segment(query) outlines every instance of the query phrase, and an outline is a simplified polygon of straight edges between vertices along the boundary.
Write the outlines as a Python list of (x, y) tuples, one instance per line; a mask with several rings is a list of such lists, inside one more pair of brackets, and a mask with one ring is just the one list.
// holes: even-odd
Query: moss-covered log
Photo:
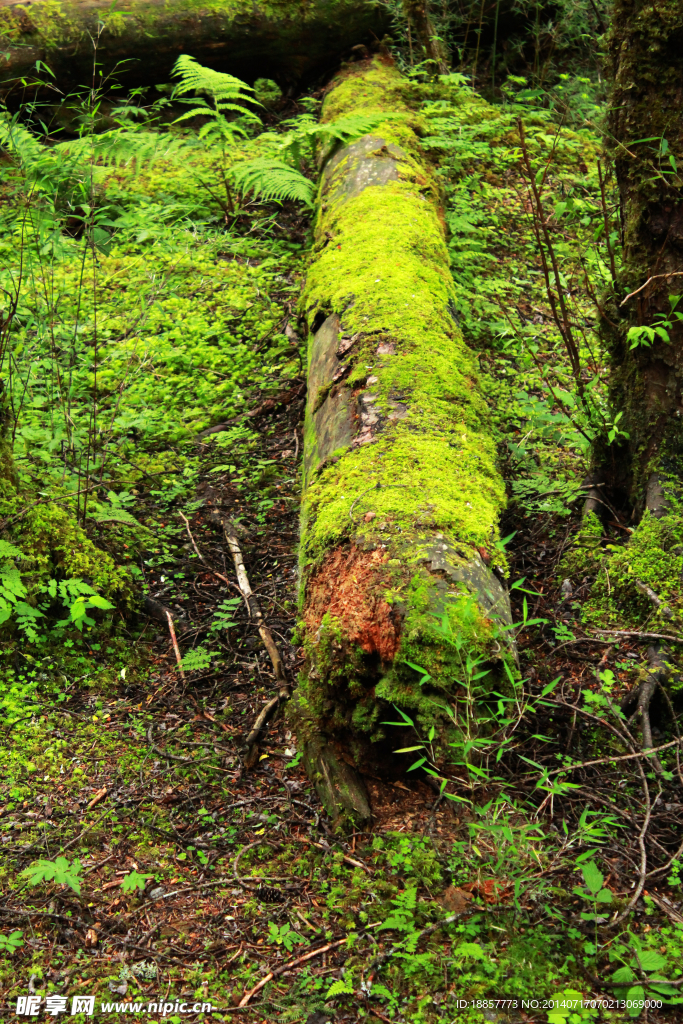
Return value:
[(315, 246), (302, 300), (310, 331), (301, 550), (303, 633), (307, 664), (292, 704), (309, 769), (328, 808), (367, 817), (367, 804), (357, 777), (346, 765), (341, 779), (334, 783), (335, 767), (346, 761), (379, 775), (405, 770), (406, 760), (390, 753), (406, 744), (405, 731), (383, 724), (401, 707), (425, 733), (434, 724), (442, 738), (449, 718), (435, 703), (453, 703), (468, 683), (467, 658), (482, 660), (491, 671), (476, 683), (481, 692), (499, 685), (503, 659), (515, 657), (501, 627), (510, 622), (508, 596), (493, 568), (501, 563), (496, 522), (505, 500), (474, 360), (454, 319), (454, 294), (437, 185), (418, 138), (419, 120), (409, 101), (409, 86), (391, 65), (379, 59), (346, 70), (332, 83), (323, 107), (324, 120), (369, 110), (387, 115), (374, 132), (328, 156), (322, 172)]
[(109, 74), (120, 62), (119, 75), (138, 84), (167, 82), (174, 63), (180, 53), (190, 53), (208, 66), (227, 71), (251, 82), (257, 77), (273, 78), (283, 85), (309, 79), (329, 68), (347, 49), (381, 35), (387, 19), (380, 6), (362, 0), (313, 0), (309, 3), (292, 0), (265, 0), (259, 3), (248, 0), (120, 0), (114, 7), (109, 0), (0, 0), (0, 83), (33, 72), (37, 59), (49, 64), (62, 88), (91, 83), (94, 50), (91, 40), (99, 36), (97, 58), (103, 72)]
[[(683, 456), (681, 413), (683, 406), (683, 322), (670, 315), (670, 294), (683, 294), (683, 65), (681, 5), (673, 0), (654, 5), (644, 0), (615, 0), (610, 45), (614, 85), (610, 104), (607, 142), (614, 155), (621, 203), (624, 249), (615, 298), (608, 306), (605, 328), (611, 344), (613, 360), (612, 395), (614, 411), (625, 414), (619, 425), (629, 433), (630, 439), (604, 453), (604, 470), (611, 474), (613, 496), (660, 515), (665, 507), (663, 483), (668, 473), (680, 476)], [(644, 333), (634, 349), (632, 328), (655, 327), (664, 320), (668, 340), (656, 334), (653, 343)]]

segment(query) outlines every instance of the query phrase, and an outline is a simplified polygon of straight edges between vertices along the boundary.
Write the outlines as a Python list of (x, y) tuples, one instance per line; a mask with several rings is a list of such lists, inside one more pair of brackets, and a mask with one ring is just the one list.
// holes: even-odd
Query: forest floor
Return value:
[[(102, 278), (99, 317), (112, 322), (104, 407), (121, 419), (85, 534), (118, 565), (132, 565), (138, 603), (82, 630), (54, 631), (42, 646), (15, 633), (3, 669), (4, 738), (0, 751), (0, 950), (3, 1012), (12, 1020), (19, 996), (50, 997), (56, 1014), (76, 997), (94, 995), (100, 1015), (144, 1014), (147, 1020), (552, 1022), (680, 1020), (683, 908), (678, 867), (682, 802), (675, 761), (666, 776), (640, 770), (638, 756), (617, 765), (605, 707), (631, 693), (644, 662), (646, 632), (664, 632), (647, 601), (635, 595), (628, 620), (595, 582), (607, 563), (620, 555), (630, 528), (616, 514), (585, 557), (576, 556), (586, 450), (570, 378), (543, 284), (529, 194), (514, 133), (519, 109), (523, 110), (532, 159), (554, 159), (554, 234), (574, 296), (574, 314), (593, 338), (579, 253), (602, 215), (595, 203), (595, 133), (557, 128), (545, 111), (500, 107), (473, 99), (431, 109), (432, 147), (439, 153), (462, 328), (478, 351), (511, 498), (502, 533), (514, 535), (507, 546), (526, 712), (520, 717), (517, 742), (495, 771), (470, 789), (471, 803), (440, 800), (424, 780), (366, 778), (375, 817), (371, 833), (338, 834), (302, 770), (296, 737), (284, 715), (262, 735), (257, 760), (248, 768), (241, 746), (261, 707), (278, 689), (253, 623), (248, 619), (221, 532), (222, 519), (235, 523), (250, 581), (294, 679), (302, 656), (296, 640), (298, 499), (305, 394), (305, 342), (294, 311), (310, 222), (293, 204), (253, 211), (229, 225), (210, 189), (206, 205), (160, 224), (173, 202), (197, 202), (187, 168), (161, 163), (154, 173), (111, 176), (109, 199), (119, 203), (117, 247), (106, 243), (93, 274)], [(38, 504), (49, 474), (51, 502), (73, 510), (63, 495), (77, 468), (64, 446), (48, 446), (49, 331), (36, 351), (37, 377), (17, 433), (17, 463)], [(614, 1004), (636, 985), (656, 995), (660, 976), (675, 988), (659, 986), (670, 1005), (638, 1011)], [(21, 547), (25, 497), (2, 510), (12, 543)], [(570, 787), (555, 785), (551, 773), (571, 753), (573, 761), (606, 761), (574, 770)], [(184, 679), (165, 623), (140, 609), (170, 608), (183, 657)], [(665, 705), (653, 704), (654, 738), (666, 742), (676, 732)], [(599, 914), (600, 893), (628, 916), (616, 930)], [(164, 283), (152, 297), (139, 269), (156, 264)], [(555, 203), (574, 201), (575, 220), (565, 229)], [(595, 626), (630, 626), (630, 636), (599, 636)], [(74, 281), (72, 249), (58, 264), (67, 284)], [(599, 394), (602, 367), (584, 355)], [(84, 386), (81, 421), (92, 415)]]

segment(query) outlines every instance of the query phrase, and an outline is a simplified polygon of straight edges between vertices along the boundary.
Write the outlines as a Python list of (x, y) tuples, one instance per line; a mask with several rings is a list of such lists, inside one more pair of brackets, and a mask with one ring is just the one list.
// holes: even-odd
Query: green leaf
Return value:
[(341, 979), (333, 982), (333, 983), (328, 990), (325, 999), (327, 1000), (334, 997), (347, 994), (352, 995), (354, 992), (353, 986), (350, 980), (346, 979)]
[(648, 971), (662, 970), (666, 964), (666, 958), (657, 952), (649, 950), (639, 954), (638, 959), (643, 970)]
[(595, 896), (602, 887), (604, 878), (594, 861), (589, 861), (581, 866), (581, 869), (585, 883), (590, 891)]
[(0, 951), (6, 952), (11, 954), (21, 947), (23, 944), (23, 932), (18, 930), (6, 935), (0, 934)]
[(613, 895), (611, 891), (606, 888), (602, 888), (598, 893), (596, 897), (596, 902), (608, 904), (613, 902)]
[(486, 954), (482, 947), (478, 943), (472, 942), (465, 942), (458, 945), (454, 951), (456, 955), (464, 956), (479, 961), (486, 959)]
[(144, 890), (147, 878), (148, 879), (154, 876), (151, 874), (141, 874), (135, 871), (133, 871), (124, 876), (121, 882), (121, 892), (132, 892), (136, 890)]
[(78, 894), (80, 894), (80, 875), (83, 869), (78, 858), (71, 863), (63, 856), (58, 856), (54, 862), (41, 859), (22, 871), (20, 877), (27, 877), (29, 885), (37, 885), (44, 881), (53, 881), (57, 884), (65, 884)]
[(636, 976), (632, 969), (627, 966), (622, 966), (615, 971), (612, 976), (612, 982), (619, 984), (627, 984), (635, 980)]
[(315, 184), (295, 168), (279, 160), (262, 158), (236, 163), (230, 170), (230, 174), (237, 188), (244, 194), (251, 192), (255, 196), (267, 201), (274, 200), (279, 201), (292, 200), (311, 205), (315, 189)]
[(636, 1004), (626, 1009), (628, 1014), (632, 1018), (636, 1018), (642, 1013), (643, 1005), (645, 998), (645, 991), (643, 986), (638, 985), (628, 989), (626, 996), (626, 1000)]

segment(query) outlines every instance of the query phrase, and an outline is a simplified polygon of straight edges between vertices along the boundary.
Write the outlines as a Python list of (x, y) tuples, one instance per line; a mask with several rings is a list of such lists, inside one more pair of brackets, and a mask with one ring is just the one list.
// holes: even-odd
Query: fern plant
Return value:
[(275, 200), (279, 201), (292, 200), (311, 205), (315, 189), (314, 183), (293, 166), (278, 159), (258, 158), (253, 160), (239, 162), (230, 169), (230, 175), (238, 191), (244, 195), (250, 192), (256, 197), (266, 201)]
[(230, 170), (230, 175), (237, 189), (243, 194), (251, 192), (254, 197), (266, 200), (293, 200), (311, 205), (316, 186), (303, 172), (306, 163), (311, 162), (316, 148), (328, 150), (338, 144), (343, 145), (372, 131), (378, 124), (387, 120), (389, 115), (382, 113), (365, 113), (346, 116), (331, 122), (319, 123), (310, 113), (284, 121), (283, 125), (288, 129), (284, 134), (264, 133), (259, 140), (270, 145), (275, 155), (237, 163)]
[(366, 112), (345, 116), (329, 122), (319, 122), (309, 113), (282, 122), (283, 127), (290, 129), (284, 134), (279, 136), (279, 149), (300, 166), (304, 158), (311, 155), (316, 147), (325, 149), (336, 144), (344, 145), (371, 132), (381, 123), (391, 120), (401, 119), (402, 115), (398, 113)]
[[(173, 91), (173, 98), (184, 97), (191, 93), (195, 95), (190, 100), (180, 99), (191, 106), (173, 123), (178, 123), (201, 115), (210, 119), (199, 131), (199, 138), (218, 136), (224, 141), (232, 141), (236, 133), (243, 136), (247, 134), (242, 124), (227, 121), (226, 113), (239, 114), (240, 120), (260, 125), (260, 119), (247, 104), (257, 104), (253, 88), (234, 76), (207, 68), (198, 63), (194, 57), (184, 54), (177, 59), (172, 75), (180, 80)], [(203, 98), (202, 94), (209, 97), (210, 102)]]

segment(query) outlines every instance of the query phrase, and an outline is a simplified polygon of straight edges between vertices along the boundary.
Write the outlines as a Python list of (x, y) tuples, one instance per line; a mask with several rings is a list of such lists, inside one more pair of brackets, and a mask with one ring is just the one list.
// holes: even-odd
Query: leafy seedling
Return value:
[(9, 954), (13, 953), (23, 945), (23, 932), (18, 930), (13, 932), (8, 935), (0, 934), (0, 952), (5, 952)]
[(154, 876), (151, 874), (144, 874), (133, 871), (124, 876), (121, 882), (121, 892), (133, 892), (137, 890), (144, 890), (147, 878), (148, 879)]
[(20, 876), (27, 878), (29, 885), (37, 885), (43, 882), (52, 882), (66, 885), (79, 895), (81, 891), (80, 876), (83, 869), (78, 858), (71, 863), (63, 856), (58, 856), (54, 862), (42, 859), (35, 862), (23, 871)]

